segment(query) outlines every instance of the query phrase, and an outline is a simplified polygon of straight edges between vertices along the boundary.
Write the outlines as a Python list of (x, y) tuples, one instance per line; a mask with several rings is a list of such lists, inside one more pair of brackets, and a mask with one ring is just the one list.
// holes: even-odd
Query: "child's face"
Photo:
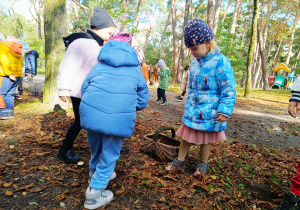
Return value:
[(209, 43), (206, 43), (192, 47), (189, 48), (189, 49), (191, 53), (195, 58), (200, 59), (203, 57), (210, 51), (210, 47)]
[(116, 31), (116, 27), (107, 27), (109, 28), (105, 28), (93, 31), (98, 35), (98, 36), (102, 38), (105, 43), (109, 41), (110, 36)]

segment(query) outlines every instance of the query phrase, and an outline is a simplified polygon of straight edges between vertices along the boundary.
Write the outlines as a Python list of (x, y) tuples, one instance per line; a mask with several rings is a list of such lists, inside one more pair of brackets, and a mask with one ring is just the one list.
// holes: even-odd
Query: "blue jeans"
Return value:
[(0, 107), (0, 117), (8, 117), (13, 116), (14, 98), (13, 94), (14, 94), (16, 88), (20, 80), (20, 77), (17, 77), (15, 81), (10, 80), (9, 77), (0, 77), (0, 98), (1, 96), (5, 104), (5, 107)]
[(124, 141), (124, 138), (115, 136), (107, 135), (97, 132), (87, 131), (87, 135), (90, 147), (91, 153), (91, 158), (89, 164), (90, 170), (93, 174), (90, 185), (91, 188), (96, 189), (105, 189), (109, 181), (110, 176), (113, 172), (115, 167), (116, 162), (119, 158), (120, 154), (120, 151)]

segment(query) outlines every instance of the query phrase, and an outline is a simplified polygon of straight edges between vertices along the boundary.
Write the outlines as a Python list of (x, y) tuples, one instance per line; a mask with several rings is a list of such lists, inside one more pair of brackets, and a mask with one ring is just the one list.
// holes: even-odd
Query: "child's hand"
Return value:
[[(292, 117), (296, 118), (296, 113), (300, 113), (300, 102), (294, 101), (290, 101), (289, 103), (288, 112)], [(296, 107), (296, 111), (295, 113), (295, 109)]]
[(223, 115), (219, 114), (218, 119), (217, 117), (216, 121), (224, 122), (228, 120), (228, 117), (227, 117)]
[(63, 102), (67, 102), (69, 99), (69, 97), (65, 96), (59, 96), (59, 97)]
[(9, 79), (13, 81), (16, 81), (16, 79), (14, 75), (9, 75)]

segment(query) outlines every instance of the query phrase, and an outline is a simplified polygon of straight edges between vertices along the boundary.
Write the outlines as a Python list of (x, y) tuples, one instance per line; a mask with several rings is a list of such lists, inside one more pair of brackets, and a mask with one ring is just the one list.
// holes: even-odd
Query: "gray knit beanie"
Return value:
[(160, 68), (166, 67), (166, 65), (164, 61), (162, 60), (160, 60), (157, 62), (157, 66)]
[(101, 29), (111, 27), (116, 27), (116, 26), (113, 19), (109, 13), (108, 11), (103, 8), (99, 7), (95, 7), (93, 11), (94, 11), (93, 14), (91, 21), (91, 29)]

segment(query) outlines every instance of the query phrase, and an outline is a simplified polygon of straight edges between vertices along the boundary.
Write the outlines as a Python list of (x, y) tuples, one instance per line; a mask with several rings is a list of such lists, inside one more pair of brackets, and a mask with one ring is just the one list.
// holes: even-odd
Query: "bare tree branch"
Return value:
[(85, 10), (86, 10), (89, 16), (89, 17), (91, 21), (92, 16), (89, 8), (86, 7), (82, 5), (75, 0), (72, 0), (73, 2)]

